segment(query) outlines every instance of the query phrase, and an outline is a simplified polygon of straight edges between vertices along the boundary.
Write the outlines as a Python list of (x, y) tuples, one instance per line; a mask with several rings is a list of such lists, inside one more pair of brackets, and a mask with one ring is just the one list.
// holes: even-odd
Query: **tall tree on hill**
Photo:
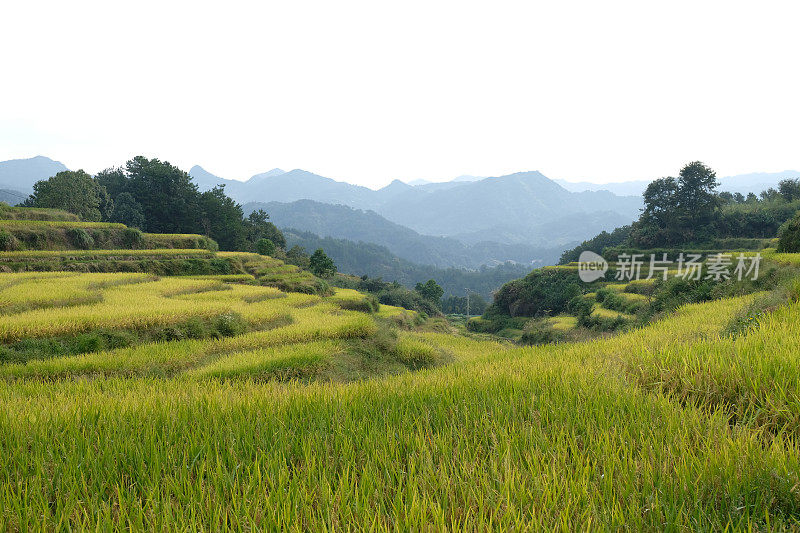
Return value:
[(246, 229), (242, 222), (243, 214), (241, 206), (224, 194), (224, 185), (219, 185), (201, 194), (199, 202), (201, 214), (201, 222), (205, 234), (214, 238), (222, 250), (238, 250), (244, 248), (246, 236)]
[(631, 240), (635, 245), (648, 247), (680, 244), (703, 238), (713, 232), (712, 226), (721, 201), (715, 190), (718, 185), (715, 172), (698, 160), (682, 167), (678, 178), (670, 177), (657, 179), (649, 184), (644, 194), (644, 208), (639, 220), (633, 225)]
[(126, 163), (126, 171), (128, 178), (127, 189), (142, 207), (146, 222), (147, 231), (161, 233), (186, 233), (202, 226), (201, 221), (200, 195), (197, 187), (191, 180), (189, 174), (168, 162), (137, 156)]
[(286, 247), (286, 241), (283, 234), (269, 219), (269, 215), (261, 208), (250, 213), (248, 217), (244, 219), (244, 223), (247, 234), (247, 241), (250, 243), (257, 243), (263, 239), (267, 239), (273, 242), (277, 247), (282, 249)]
[(683, 167), (680, 172), (678, 180), (677, 199), (677, 204), (680, 214), (684, 220), (683, 225), (689, 228), (695, 233), (706, 227), (712, 222), (714, 213), (719, 204), (716, 194), (716, 189), (719, 185), (714, 171), (699, 161), (694, 161)]
[(315, 251), (310, 258), (309, 265), (310, 270), (317, 276), (323, 278), (329, 278), (336, 274), (337, 269), (335, 264), (324, 252), (321, 248)]
[(105, 188), (83, 170), (76, 171), (63, 171), (46, 180), (42, 180), (34, 184), (34, 191), (26, 204), (34, 207), (62, 209), (76, 214), (86, 221), (98, 221), (111, 210), (113, 205)]
[(129, 192), (122, 192), (115, 198), (113, 210), (109, 219), (113, 222), (118, 222), (130, 227), (141, 229), (145, 224), (145, 220), (141, 205), (135, 199)]
[(441, 299), (444, 293), (442, 288), (435, 280), (431, 279), (424, 283), (416, 283), (415, 289), (421, 296), (432, 303), (438, 308), (441, 306)]

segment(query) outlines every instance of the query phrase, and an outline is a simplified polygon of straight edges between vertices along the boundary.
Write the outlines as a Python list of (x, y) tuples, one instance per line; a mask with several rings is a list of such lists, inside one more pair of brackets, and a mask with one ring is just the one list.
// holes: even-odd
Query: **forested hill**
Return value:
[(361, 276), (379, 277), (387, 281), (396, 281), (411, 289), (416, 283), (434, 279), (441, 285), (445, 292), (445, 296), (463, 296), (467, 288), (490, 299), (491, 293), (509, 281), (524, 276), (531, 270), (531, 266), (509, 263), (472, 270), (456, 268), (438, 268), (433, 266), (416, 264), (396, 256), (384, 246), (327, 237), (323, 238), (308, 232), (290, 229), (283, 229), (287, 242), (287, 247), (300, 246), (309, 251), (321, 248), (334, 260), (340, 272)]
[(290, 203), (248, 203), (243, 206), (245, 214), (261, 209), (270, 214), (271, 221), (280, 227), (307, 231), (319, 236), (378, 244), (386, 247), (391, 253), (412, 263), (431, 265), (441, 268), (454, 267), (477, 268), (483, 265), (494, 265), (510, 261), (529, 265), (544, 264), (555, 264), (561, 252), (561, 247), (544, 248), (521, 244), (504, 244), (492, 241), (491, 236), (484, 242), (468, 245), (452, 238), (422, 235), (413, 230), (389, 221), (373, 211), (366, 211), (341, 205), (332, 205), (309, 200), (302, 200)]

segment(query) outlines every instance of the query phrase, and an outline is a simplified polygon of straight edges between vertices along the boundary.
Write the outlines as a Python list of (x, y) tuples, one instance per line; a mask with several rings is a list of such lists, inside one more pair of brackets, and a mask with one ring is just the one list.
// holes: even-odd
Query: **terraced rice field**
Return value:
[[(800, 423), (800, 303), (792, 303), (760, 319), (736, 338), (720, 334), (754, 296), (684, 306), (666, 319), (612, 338), (525, 348), (433, 331), (394, 329), (391, 353), (403, 370), (368, 379), (338, 380), (332, 372), (385, 340), (385, 322), (403, 311), (382, 306), (377, 314), (342, 309), (359, 295), (347, 290), (328, 297), (284, 293), (275, 288), (227, 283), (220, 279), (156, 278), (144, 275), (80, 275), (0, 274), (3, 336), (45, 335), (100, 325), (123, 329), (191, 314), (238, 312), (252, 327), (248, 332), (217, 339), (182, 339), (0, 366), (0, 530), (56, 529), (289, 530), (567, 530), (590, 529), (666, 530), (787, 529), (800, 527)], [(64, 281), (64, 290), (32, 289), (30, 301), (21, 297), (24, 284), (53, 284)], [(281, 314), (289, 321), (258, 326)], [(357, 364), (377, 364), (364, 356)]]

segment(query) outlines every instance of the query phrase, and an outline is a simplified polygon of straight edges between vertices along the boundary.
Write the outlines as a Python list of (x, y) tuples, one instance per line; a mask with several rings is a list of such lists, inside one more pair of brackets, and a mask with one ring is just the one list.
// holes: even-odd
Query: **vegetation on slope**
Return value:
[[(594, 525), (641, 530), (792, 527), (800, 516), (800, 500), (795, 489), (800, 468), (791, 414), (798, 406), (780, 399), (798, 396), (794, 358), (800, 309), (795, 303), (737, 339), (723, 340), (718, 334), (748, 301), (748, 297), (691, 305), (647, 328), (606, 340), (520, 349), (438, 333), (403, 333), (398, 354), (419, 347), (414, 358), (427, 358), (432, 346), (451, 351), (456, 359), (448, 366), (353, 384), (282, 382), (332, 359), (344, 337), (369, 333), (356, 323), (326, 339), (320, 336), (327, 326), (312, 325), (317, 306), (297, 310), (297, 325), (212, 341), (183, 341), (0, 368), (10, 382), (0, 392), (0, 483), (9, 488), (0, 495), (2, 529), (54, 527), (215, 528), (332, 528), (342, 524), (363, 528), (585, 528)], [(637, 373), (643, 366), (710, 380), (704, 368), (685, 363), (703, 360), (709, 348), (718, 353), (715, 384), (722, 393), (706, 400), (706, 387), (686, 387), (683, 403), (664, 387), (683, 382)], [(79, 380), (68, 376), (105, 373), (105, 379)], [(735, 352), (737, 365), (723, 364)], [(772, 379), (779, 367), (783, 379)], [(327, 380), (318, 370), (309, 374)]]

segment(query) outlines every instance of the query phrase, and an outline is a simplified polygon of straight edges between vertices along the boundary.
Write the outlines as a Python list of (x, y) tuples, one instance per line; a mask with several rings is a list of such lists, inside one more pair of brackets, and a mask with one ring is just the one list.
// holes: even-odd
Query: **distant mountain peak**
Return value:
[(259, 181), (263, 179), (268, 178), (279, 176), (288, 173), (280, 168), (274, 168), (266, 172), (254, 175), (247, 182), (252, 182)]
[(40, 180), (49, 178), (62, 171), (69, 169), (62, 163), (41, 155), (35, 157), (24, 159), (17, 159), (0, 162), (0, 188), (27, 193), (31, 192), (34, 183)]
[(470, 182), (479, 181), (486, 178), (486, 176), (461, 175), (449, 181), (454, 182)]

